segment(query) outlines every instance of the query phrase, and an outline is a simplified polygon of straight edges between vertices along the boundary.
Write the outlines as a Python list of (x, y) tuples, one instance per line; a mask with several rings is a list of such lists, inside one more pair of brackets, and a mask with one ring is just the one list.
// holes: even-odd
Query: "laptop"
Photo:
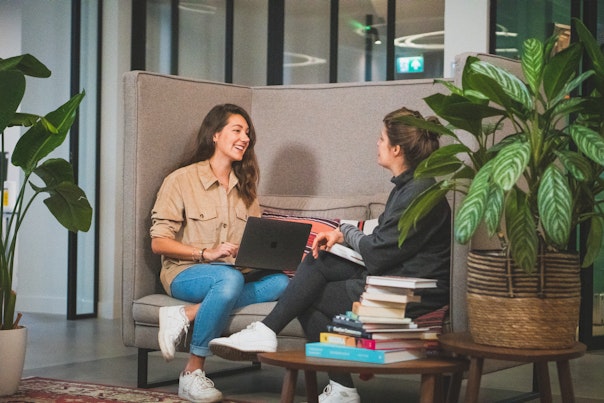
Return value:
[(255, 217), (248, 217), (237, 256), (235, 262), (235, 266), (257, 269), (274, 270), (296, 270), (301, 261), (302, 256), (309, 237), (312, 225), (310, 224)]

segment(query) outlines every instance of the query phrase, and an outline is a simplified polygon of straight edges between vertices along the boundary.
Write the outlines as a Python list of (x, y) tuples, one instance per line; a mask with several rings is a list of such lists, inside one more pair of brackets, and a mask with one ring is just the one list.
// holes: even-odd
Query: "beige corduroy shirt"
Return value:
[[(176, 170), (166, 177), (159, 191), (151, 214), (152, 224), (150, 231), (151, 238), (169, 238), (201, 249), (214, 247), (225, 241), (239, 245), (248, 216), (260, 216), (261, 211), (257, 199), (248, 209), (239, 195), (238, 188), (238, 180), (232, 171), (230, 175), (228, 189), (221, 186), (212, 171), (208, 161), (203, 161)], [(170, 295), (170, 284), (177, 275), (195, 263), (193, 260), (181, 260), (162, 256), (161, 282), (166, 292)], [(230, 258), (224, 260), (232, 263), (234, 259)]]

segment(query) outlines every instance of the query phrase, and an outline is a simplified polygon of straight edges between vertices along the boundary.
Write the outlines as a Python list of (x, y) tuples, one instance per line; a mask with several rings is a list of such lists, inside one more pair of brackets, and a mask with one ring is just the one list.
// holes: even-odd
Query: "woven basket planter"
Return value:
[(579, 316), (580, 298), (580, 266), (578, 254), (569, 253), (546, 253), (540, 256), (535, 271), (531, 274), (527, 274), (515, 265), (512, 260), (501, 251), (471, 251), (468, 256), (468, 270), (467, 291), (468, 315), (470, 332), (475, 342), (488, 345), (513, 348), (558, 349), (569, 348), (575, 341)]

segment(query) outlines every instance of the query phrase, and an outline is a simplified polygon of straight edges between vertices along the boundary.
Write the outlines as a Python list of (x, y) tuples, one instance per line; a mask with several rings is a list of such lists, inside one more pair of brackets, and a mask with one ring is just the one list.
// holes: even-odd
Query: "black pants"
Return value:
[[(333, 316), (351, 310), (353, 302), (358, 300), (358, 295), (352, 296), (347, 292), (346, 281), (355, 278), (364, 281), (364, 268), (327, 252), (321, 252), (316, 260), (310, 253), (299, 266), (295, 275), (271, 312), (262, 322), (277, 334), (292, 320), (298, 318), (304, 330), (307, 339), (311, 342), (319, 341), (319, 334), (325, 331)], [(329, 373), (330, 379), (348, 387), (354, 387), (350, 374), (336, 373)]]

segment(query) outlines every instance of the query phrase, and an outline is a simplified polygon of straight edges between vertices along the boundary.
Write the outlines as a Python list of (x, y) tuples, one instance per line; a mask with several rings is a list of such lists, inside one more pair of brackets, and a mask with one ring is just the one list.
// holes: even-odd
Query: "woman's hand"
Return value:
[(204, 254), (204, 259), (207, 261), (214, 261), (223, 258), (227, 257), (231, 257), (235, 258), (237, 255), (239, 249), (239, 245), (226, 242), (221, 244), (214, 248), (209, 248), (205, 249)]
[[(199, 255), (201, 251), (198, 247), (195, 247), (181, 243), (173, 239), (165, 238), (153, 238), (151, 242), (152, 249), (154, 253), (172, 258), (197, 261), (200, 257)], [(239, 249), (239, 245), (226, 242), (214, 248), (206, 248), (203, 252), (203, 261), (208, 262), (231, 256), (232, 258), (236, 257)]]
[(327, 250), (336, 243), (343, 243), (344, 239), (343, 234), (338, 229), (328, 232), (321, 232), (317, 234), (313, 242), (312, 247), (312, 253), (314, 258), (317, 258), (320, 250)]

